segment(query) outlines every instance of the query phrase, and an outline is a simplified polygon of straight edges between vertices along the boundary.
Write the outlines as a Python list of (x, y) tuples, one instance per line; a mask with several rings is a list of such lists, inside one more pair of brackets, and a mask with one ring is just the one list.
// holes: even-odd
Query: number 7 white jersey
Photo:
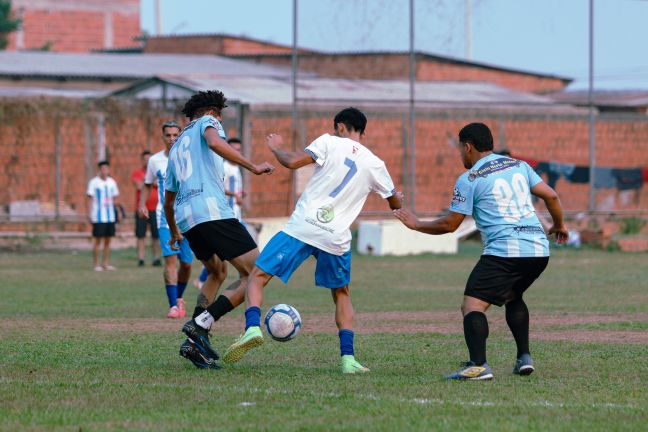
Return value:
[(502, 257), (540, 257), (549, 256), (549, 246), (545, 232), (537, 217), (531, 199), (530, 188), (543, 181), (525, 162), (496, 154), (491, 154), (481, 159), (468, 171), (459, 177), (455, 186), (450, 210), (461, 214), (472, 215), (481, 234), (484, 245), (484, 254)]
[(350, 226), (359, 214), (369, 193), (376, 192), (384, 199), (394, 195), (394, 185), (383, 161), (361, 144), (350, 139), (324, 134), (311, 143), (305, 150), (312, 156), (317, 165), (314, 173), (301, 196), (291, 217), (284, 229), (287, 234), (315, 247), (335, 255), (342, 255), (350, 249), (351, 237)]

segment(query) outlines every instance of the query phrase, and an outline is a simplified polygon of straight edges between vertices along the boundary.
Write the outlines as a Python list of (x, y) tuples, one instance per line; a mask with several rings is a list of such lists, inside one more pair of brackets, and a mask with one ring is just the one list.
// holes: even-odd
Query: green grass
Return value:
[[(515, 345), (504, 328), (492, 329), (488, 344), (488, 356), (496, 377), (492, 382), (447, 383), (441, 378), (467, 357), (462, 333), (361, 333), (356, 336), (357, 357), (373, 370), (366, 376), (342, 376), (338, 371), (338, 346), (336, 334), (306, 331), (289, 343), (268, 342), (237, 365), (218, 371), (199, 371), (176, 354), (183, 336), (163, 318), (166, 307), (159, 268), (136, 269), (133, 250), (115, 253), (114, 262), (121, 271), (97, 274), (91, 271), (88, 253), (0, 254), (3, 283), (0, 307), (0, 430), (458, 430), (643, 430), (648, 423), (647, 344), (541, 341), (531, 341), (538, 372), (528, 377), (511, 376)], [(589, 250), (557, 250), (547, 270), (526, 296), (533, 314), (576, 316), (603, 314), (619, 318), (605, 323), (556, 324), (546, 329), (601, 331), (645, 331), (648, 327), (648, 291), (645, 287), (647, 256)], [(459, 255), (398, 258), (354, 257), (352, 292), (357, 312), (422, 311), (457, 312), (466, 278), (480, 254), (479, 245), (463, 244)], [(329, 292), (313, 287), (311, 262), (299, 270), (287, 287), (273, 281), (266, 291), (266, 305), (288, 301), (300, 310), (306, 330), (312, 314), (332, 314)], [(230, 330), (216, 339), (221, 351), (235, 336)], [(79, 325), (77, 319), (84, 323), (125, 322), (116, 328)], [(243, 325), (242, 309), (224, 319)], [(502, 321), (503, 311), (497, 308), (488, 313), (493, 322)], [(192, 305), (197, 291), (189, 286), (187, 300)]]

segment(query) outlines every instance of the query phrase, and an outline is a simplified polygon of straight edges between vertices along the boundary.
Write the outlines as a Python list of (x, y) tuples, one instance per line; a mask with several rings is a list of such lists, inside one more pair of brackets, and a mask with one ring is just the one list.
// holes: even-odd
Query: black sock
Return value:
[(204, 312), (206, 309), (200, 306), (196, 306), (193, 313), (192, 318), (195, 318)]
[(487, 319), (485, 313), (474, 311), (465, 315), (463, 320), (464, 328), (464, 335), (469, 351), (471, 361), (477, 365), (480, 366), (486, 363), (486, 342), (489, 332)]
[(221, 317), (234, 309), (234, 307), (228, 298), (224, 295), (220, 295), (210, 306), (208, 306), (207, 310), (212, 316), (215, 322)]
[(522, 354), (529, 353), (529, 313), (525, 302), (521, 299), (508, 303), (506, 306), (506, 320), (516, 342), (517, 348), (517, 357), (519, 358)]

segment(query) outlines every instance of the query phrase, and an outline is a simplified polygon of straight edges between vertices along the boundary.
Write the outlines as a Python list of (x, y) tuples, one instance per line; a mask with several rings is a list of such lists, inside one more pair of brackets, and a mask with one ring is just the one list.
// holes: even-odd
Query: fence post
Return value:
[(55, 118), (55, 218), (56, 222), (60, 222), (60, 211), (61, 189), (61, 129), (60, 125), (61, 119), (59, 114)]

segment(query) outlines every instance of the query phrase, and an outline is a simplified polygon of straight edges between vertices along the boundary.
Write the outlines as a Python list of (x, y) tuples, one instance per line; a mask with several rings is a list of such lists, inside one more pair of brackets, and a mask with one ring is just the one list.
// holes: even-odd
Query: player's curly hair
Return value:
[(212, 91), (201, 91), (195, 94), (187, 101), (182, 110), (185, 115), (190, 118), (195, 118), (199, 114), (203, 113), (209, 109), (213, 109), (219, 113), (227, 106), (226, 103), (227, 99), (221, 91), (214, 90)]

